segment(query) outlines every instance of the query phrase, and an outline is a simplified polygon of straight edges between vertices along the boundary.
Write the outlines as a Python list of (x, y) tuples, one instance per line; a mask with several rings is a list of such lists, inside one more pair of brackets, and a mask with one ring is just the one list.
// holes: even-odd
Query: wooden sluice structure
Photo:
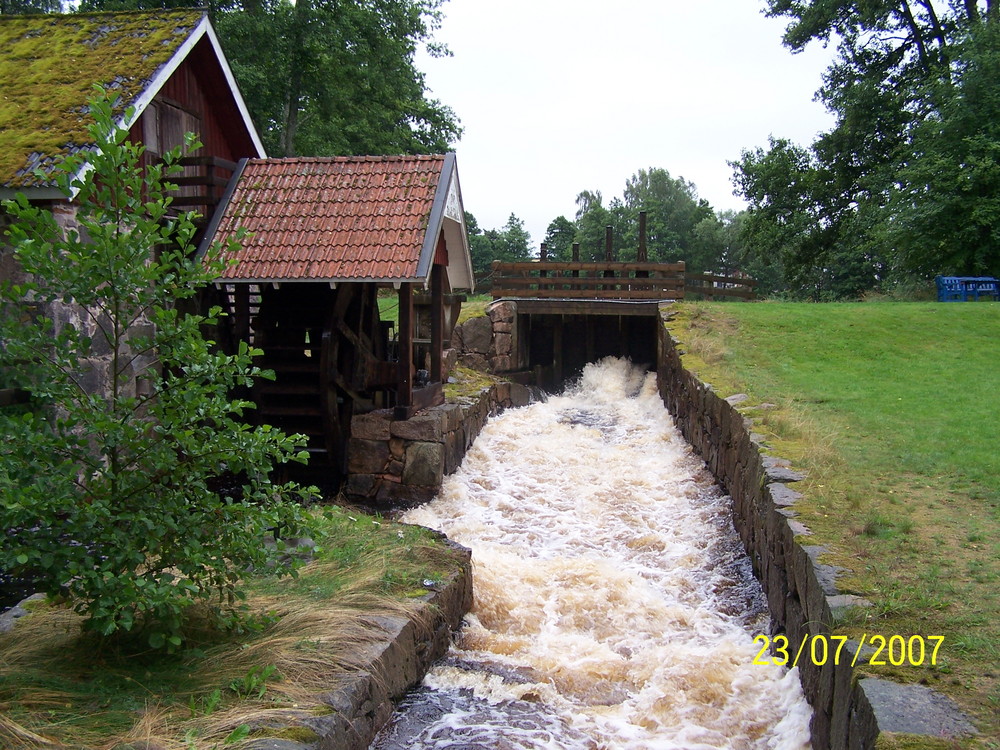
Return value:
[(491, 293), (495, 301), (509, 301), (516, 311), (512, 325), (512, 335), (517, 342), (513, 360), (534, 373), (533, 379), (541, 386), (557, 386), (588, 363), (606, 356), (629, 356), (634, 362), (655, 364), (660, 304), (696, 296), (709, 299), (754, 299), (755, 281), (749, 277), (687, 272), (685, 262), (661, 263), (647, 261), (644, 214), (640, 214), (638, 260), (620, 262), (613, 259), (610, 226), (605, 237), (605, 260), (592, 262), (579, 261), (579, 244), (572, 246), (573, 260), (566, 262), (548, 260), (546, 244), (541, 245), (540, 261), (493, 263), (491, 278)]

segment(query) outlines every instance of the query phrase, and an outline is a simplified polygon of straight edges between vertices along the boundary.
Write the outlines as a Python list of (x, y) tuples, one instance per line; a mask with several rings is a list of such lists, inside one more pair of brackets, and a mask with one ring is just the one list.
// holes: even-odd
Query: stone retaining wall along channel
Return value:
[[(796, 532), (801, 530), (788, 507), (796, 495), (787, 482), (801, 479), (779, 462), (762, 455), (738, 410), (683, 367), (677, 345), (664, 326), (660, 326), (658, 383), (664, 401), (686, 439), (702, 457), (721, 486), (732, 497), (734, 523), (765, 592), (772, 617), (772, 635), (783, 634), (790, 640), (789, 652), (796, 653), (804, 638), (829, 633), (833, 610), (851, 603), (838, 595), (832, 583), (831, 568), (814, 563), (817, 549), (801, 545), (796, 539)], [(873, 747), (879, 732), (876, 716), (862, 686), (854, 678), (848, 657), (838, 665), (815, 666), (809, 659), (799, 660), (800, 679), (806, 696), (813, 708), (812, 745), (816, 750), (849, 748), (859, 750)]]
[(432, 499), (439, 491), (443, 477), (455, 471), (490, 415), (510, 407), (527, 405), (531, 394), (525, 386), (507, 382), (498, 382), (472, 395), (420, 411), (408, 420), (395, 421), (391, 410), (380, 410), (353, 417), (348, 452), (348, 476), (344, 491), (348, 501), (379, 510), (391, 510), (416, 506)]

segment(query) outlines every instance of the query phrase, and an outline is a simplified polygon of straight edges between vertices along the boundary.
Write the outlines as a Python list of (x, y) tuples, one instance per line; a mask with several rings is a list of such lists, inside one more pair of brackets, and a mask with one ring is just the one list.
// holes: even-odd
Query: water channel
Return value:
[(752, 635), (767, 630), (766, 604), (729, 520), (728, 501), (675, 428), (658, 395), (654, 376), (616, 358), (587, 366), (579, 383), (563, 394), (493, 418), (435, 500), (406, 514), (403, 520), (436, 528), (473, 550), (475, 604), (450, 652), (409, 696), (372, 746), (378, 750), (403, 748), (504, 750), (710, 748), (801, 750), (808, 747), (810, 711), (794, 673), (752, 663), (758, 650)]

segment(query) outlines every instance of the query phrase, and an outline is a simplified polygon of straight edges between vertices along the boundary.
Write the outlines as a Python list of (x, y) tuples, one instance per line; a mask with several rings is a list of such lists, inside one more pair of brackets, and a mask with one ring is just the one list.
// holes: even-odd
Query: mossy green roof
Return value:
[(134, 103), (204, 18), (201, 10), (173, 10), (167, 11), (19, 16), (0, 16), (0, 185), (15, 188), (44, 186), (33, 174), (35, 168), (49, 169), (61, 156), (89, 145), (87, 105), (96, 83), (120, 94), (122, 110)]

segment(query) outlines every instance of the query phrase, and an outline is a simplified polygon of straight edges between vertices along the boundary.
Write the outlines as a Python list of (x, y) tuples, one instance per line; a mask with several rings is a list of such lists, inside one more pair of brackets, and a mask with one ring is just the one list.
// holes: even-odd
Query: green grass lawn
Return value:
[[(1000, 330), (1000, 303), (737, 304), (685, 303), (669, 327), (686, 351), (684, 363), (725, 396), (743, 391), (751, 398), (740, 406), (773, 453), (791, 459), (809, 475), (797, 488), (807, 496), (795, 509), (814, 535), (806, 541), (830, 548), (824, 561), (846, 568), (838, 583), (842, 591), (867, 597), (874, 605), (852, 615), (839, 626), (847, 634), (945, 635), (939, 668), (879, 667), (873, 675), (923, 682), (951, 695), (976, 718), (985, 737), (1000, 737)], [(983, 740), (988, 747), (1000, 747), (996, 740)]]
[[(378, 301), (380, 316), (383, 321), (392, 321), (398, 326), (398, 299), (396, 293), (388, 290), (379, 294)], [(486, 305), (493, 299), (490, 295), (483, 295), (469, 295), (467, 301), (463, 303), (458, 323), (463, 322), (471, 317), (484, 314)]]

